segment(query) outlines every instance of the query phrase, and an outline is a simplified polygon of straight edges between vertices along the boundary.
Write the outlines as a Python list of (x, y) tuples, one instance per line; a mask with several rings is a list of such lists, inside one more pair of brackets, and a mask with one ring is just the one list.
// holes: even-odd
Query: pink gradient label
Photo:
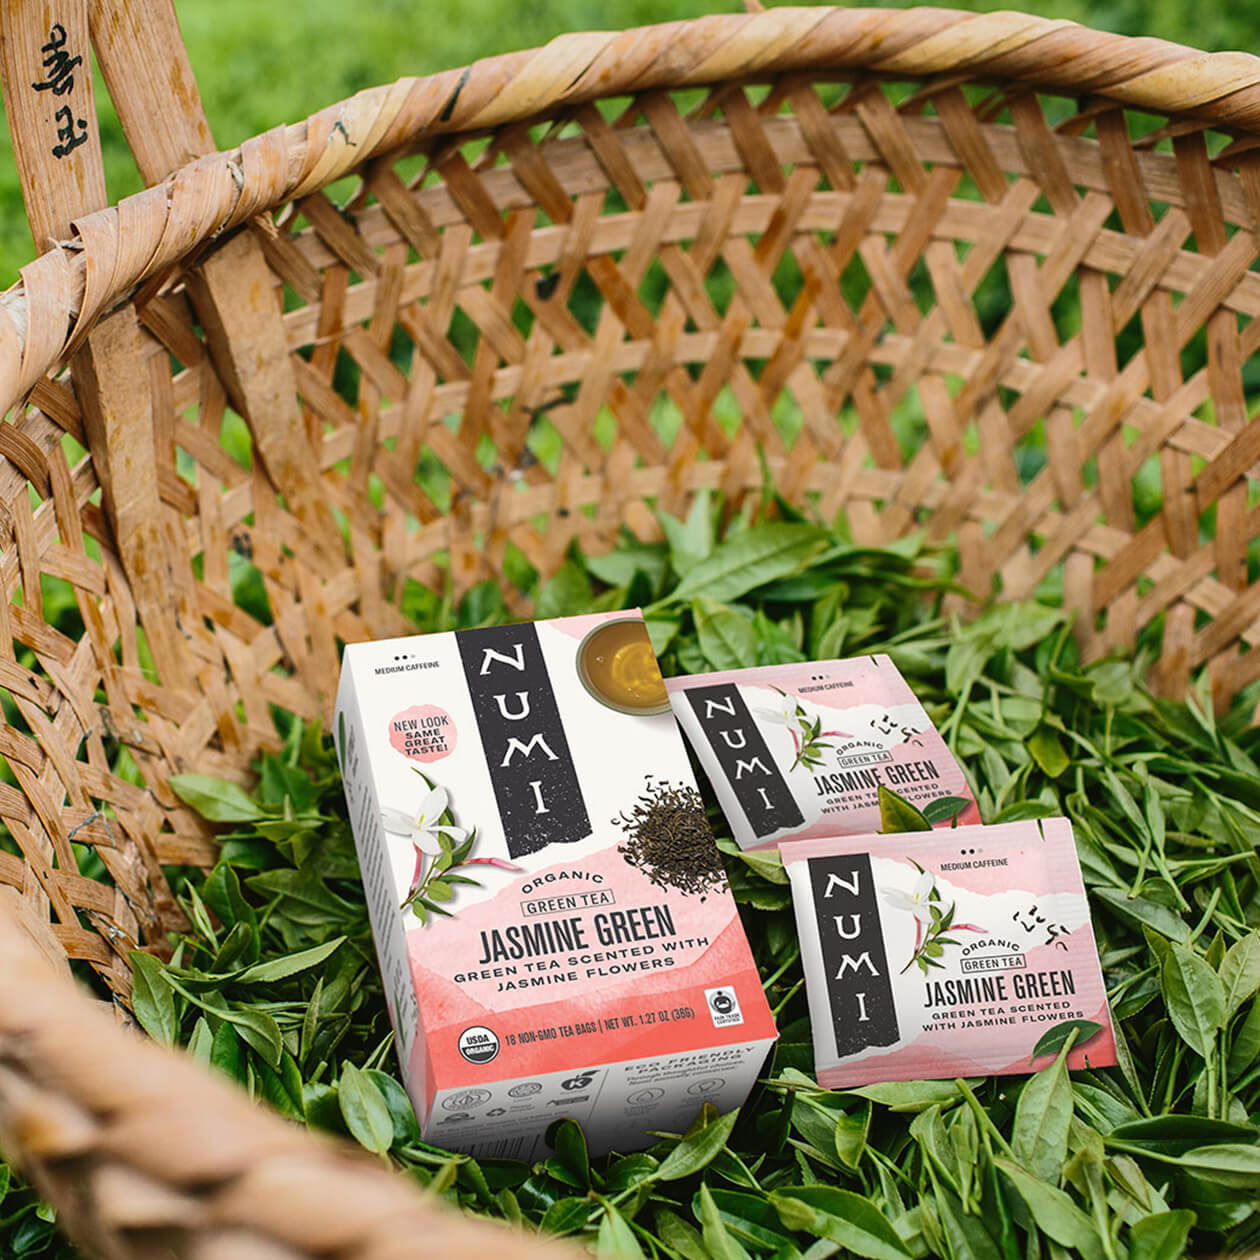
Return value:
[[(656, 885), (612, 846), (585, 858), (520, 875), (491, 899), (468, 907), (444, 934), (410, 931), (408, 939), (413, 977), (437, 1077), (444, 1087), (485, 1076), (459, 1054), (458, 1033), (470, 1026), (491, 1027), (502, 1042), (494, 1067), (501, 1077), (536, 1072), (554, 1062), (559, 1044), (593, 1062), (652, 1051), (658, 1053), (775, 1035), (760, 997), (760, 981), (725, 890), (690, 896)], [(720, 1029), (706, 1011), (705, 988), (733, 985), (747, 1018)]]

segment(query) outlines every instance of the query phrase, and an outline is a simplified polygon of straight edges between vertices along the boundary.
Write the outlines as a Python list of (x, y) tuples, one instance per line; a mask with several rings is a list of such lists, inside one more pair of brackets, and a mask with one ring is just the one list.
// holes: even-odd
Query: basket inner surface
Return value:
[(212, 835), (169, 791), (169, 775), (194, 771), (247, 782), (258, 750), (280, 745), (287, 717), (328, 718), (344, 641), (406, 633), (485, 582), (525, 617), (534, 583), (559, 571), (572, 544), (599, 552), (624, 532), (660, 538), (659, 510), (683, 515), (697, 491), (720, 492), (732, 509), (767, 492), (874, 545), (920, 530), (960, 548), (959, 581), (980, 598), (1049, 595), (1075, 607), (1086, 658), (1147, 643), (1158, 652), (1156, 685), (1179, 694), (1202, 667), (1222, 700), (1260, 676), (1255, 427), (1249, 425), (1259, 307), (1260, 169), (1246, 139), (1115, 105), (945, 78), (923, 84), (846, 71), (585, 103), (489, 132), (418, 138), (212, 241), (216, 258), (262, 244), (271, 287), (238, 300), (283, 305), (284, 354), (272, 363), (274, 412), (297, 411), (317, 475), (298, 501), (280, 495), (255, 431), (270, 418), (239, 415), (240, 372), (194, 311), (204, 249), (149, 278), (117, 318), (138, 319), (147, 356), (177, 677), (158, 671), (107, 526), (78, 404), (67, 378), (44, 380), (2, 430), (4, 642), (0, 876), (40, 909), (60, 949), (90, 964), (125, 1001), (130, 947), (157, 943), (179, 917), (161, 868), (214, 862)]

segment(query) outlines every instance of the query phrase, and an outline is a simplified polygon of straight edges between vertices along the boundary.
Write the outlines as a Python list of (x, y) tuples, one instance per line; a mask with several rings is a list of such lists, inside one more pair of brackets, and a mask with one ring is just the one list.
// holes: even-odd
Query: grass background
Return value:
[[(461, 0), (456, 4), (421, 6), (410, 0), (372, 0), (355, 6), (336, 0), (174, 0), (212, 130), (220, 147), (229, 148), (278, 124), (296, 121), (357, 91), (408, 75), (434, 73), (483, 57), (538, 45), (564, 32), (620, 28), (740, 9), (739, 0)], [(1178, 0), (1012, 0), (945, 0), (961, 8), (981, 10), (1016, 7), (1047, 16), (1071, 19), (1114, 32), (1157, 36), (1211, 50), (1253, 47), (1260, 27), (1260, 0), (1205, 0), (1197, 5)], [(5, 126), (0, 142), (0, 285), (8, 286), (34, 253)], [(140, 189), (141, 183), (98, 75), (97, 83), (108, 190), (112, 201)]]

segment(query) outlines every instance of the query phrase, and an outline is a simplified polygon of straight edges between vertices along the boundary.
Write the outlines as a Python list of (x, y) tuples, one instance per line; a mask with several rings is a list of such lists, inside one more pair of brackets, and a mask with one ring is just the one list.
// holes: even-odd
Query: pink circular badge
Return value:
[(451, 715), (440, 707), (429, 705), (411, 706), (398, 714), (389, 722), (389, 738), (391, 746), (410, 759), (425, 763), (436, 762), (453, 751), (457, 742), (457, 731)]

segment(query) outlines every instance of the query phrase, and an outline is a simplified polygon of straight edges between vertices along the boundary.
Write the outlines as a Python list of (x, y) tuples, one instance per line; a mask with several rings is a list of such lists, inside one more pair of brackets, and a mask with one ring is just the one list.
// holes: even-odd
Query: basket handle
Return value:
[(312, 1135), (247, 1099), (242, 1092), (179, 1051), (140, 1041), (52, 969), (20, 927), (11, 907), (17, 896), (0, 887), (0, 930), (0, 1141), (44, 1195), (58, 1206), (60, 1226), (90, 1253), (102, 1257), (172, 1256), (200, 1260), (297, 1260), (335, 1255), (354, 1260), (427, 1254), (439, 1257), (492, 1256), (499, 1260), (562, 1260), (583, 1255), (576, 1248), (461, 1214), (355, 1147)]
[(90, 33), (106, 85), (145, 185), (155, 185), (190, 162), (213, 151), (214, 143), (171, 0), (90, 0)]

